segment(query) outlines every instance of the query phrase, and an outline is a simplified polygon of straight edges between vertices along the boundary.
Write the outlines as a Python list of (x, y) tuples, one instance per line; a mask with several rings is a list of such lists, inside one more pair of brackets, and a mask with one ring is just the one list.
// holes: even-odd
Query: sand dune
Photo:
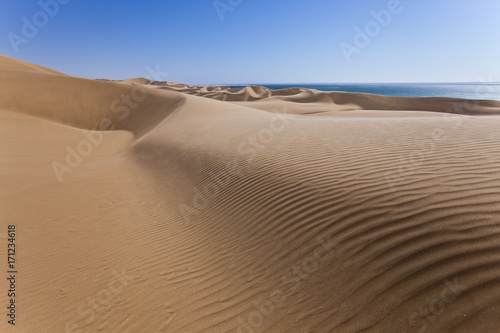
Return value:
[[(6, 57), (0, 57), (1, 199), (3, 241), (8, 224), (17, 224), (18, 287), (16, 328), (1, 320), (1, 332), (425, 332), (497, 332), (500, 325), (500, 160), (500, 102), (434, 98), (404, 98), (334, 92), (319, 92), (298, 88), (274, 91), (253, 85), (242, 89), (196, 86), (136, 79), (119, 82), (80, 79)], [(0, 304), (8, 304), (7, 292), (0, 292)], [(7, 246), (0, 246), (0, 255), (6, 259)]]
[[(241, 88), (190, 86), (167, 82), (152, 81), (145, 79), (133, 79), (135, 83), (151, 86), (155, 86), (161, 89), (168, 90), (225, 101), (239, 102), (243, 105), (263, 109), (269, 111), (275, 103), (291, 102), (296, 103), (294, 107), (302, 108), (298, 103), (306, 104), (303, 109), (307, 109), (311, 104), (321, 103), (323, 109), (332, 111), (347, 110), (395, 110), (400, 111), (411, 110), (438, 112), (468, 115), (495, 115), (499, 113), (500, 101), (482, 100), (466, 100), (454, 98), (435, 97), (421, 98), (397, 97), (360, 93), (332, 92), (323, 92), (302, 88), (291, 88), (275, 90), (260, 86), (249, 86)], [(305, 111), (298, 114), (308, 113)]]

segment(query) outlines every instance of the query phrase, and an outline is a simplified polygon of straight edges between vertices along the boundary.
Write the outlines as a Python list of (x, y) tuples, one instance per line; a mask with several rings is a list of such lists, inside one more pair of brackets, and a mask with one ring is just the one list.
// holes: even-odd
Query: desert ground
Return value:
[[(500, 102), (439, 98), (405, 98), (356, 93), (322, 92), (299, 88), (276, 90), (255, 86), (237, 89), (153, 81), (139, 78), (120, 81), (82, 79), (0, 55), (0, 175), (1, 207), (0, 254), (5, 277), (0, 285), (1, 332), (479, 332), (499, 332), (500, 323)], [(8, 324), (9, 287), (7, 263), (8, 224), (16, 227), (16, 325)]]

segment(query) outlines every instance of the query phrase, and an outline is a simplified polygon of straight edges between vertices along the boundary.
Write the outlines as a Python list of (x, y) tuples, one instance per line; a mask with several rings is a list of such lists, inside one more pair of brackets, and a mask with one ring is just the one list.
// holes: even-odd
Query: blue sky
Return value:
[[(40, 0), (41, 4), (61, 1), (55, 14), (53, 5), (48, 7), (53, 16), (44, 13), (38, 1), (0, 0), (0, 53), (6, 55), (52, 68), (78, 77), (119, 79), (151, 76), (150, 72), (159, 70), (161, 79), (191, 84), (381, 82), (475, 82), (485, 79), (500, 81), (500, 0), (399, 0), (350, 0), (167, 0), (163, 1), (137, 0), (106, 1), (102, 0)], [(383, 16), (378, 23), (372, 12), (390, 14)], [(24, 27), (26, 21), (37, 29), (36, 33)], [(364, 35), (354, 42), (359, 30)]]

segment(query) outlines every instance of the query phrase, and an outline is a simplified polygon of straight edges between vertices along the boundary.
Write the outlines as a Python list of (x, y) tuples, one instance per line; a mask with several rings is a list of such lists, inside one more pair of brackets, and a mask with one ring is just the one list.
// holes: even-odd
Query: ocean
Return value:
[[(296, 87), (300, 87), (322, 91), (336, 91), (351, 92), (368, 93), (392, 96), (415, 97), (449, 97), (469, 99), (492, 100), (500, 100), (500, 83), (486, 83), (459, 83), (425, 84), (421, 83), (417, 84), (254, 84), (264, 86), (274, 90)], [(226, 87), (236, 88), (245, 87), (240, 85), (230, 85)]]

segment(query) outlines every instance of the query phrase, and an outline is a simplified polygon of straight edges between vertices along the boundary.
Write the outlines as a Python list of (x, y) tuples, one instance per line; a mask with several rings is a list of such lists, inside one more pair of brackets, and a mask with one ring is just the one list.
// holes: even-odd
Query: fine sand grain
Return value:
[(406, 98), (350, 93), (314, 91), (298, 88), (273, 91), (256, 85), (240, 89), (195, 86), (138, 79), (115, 81), (81, 79), (0, 55), (0, 189), (1, 193), (0, 258), (7, 258), (7, 225), (17, 225), (17, 316), (15, 329), (6, 323), (8, 280), (0, 283), (1, 332), (498, 332), (500, 321), (500, 102), (437, 98)]

